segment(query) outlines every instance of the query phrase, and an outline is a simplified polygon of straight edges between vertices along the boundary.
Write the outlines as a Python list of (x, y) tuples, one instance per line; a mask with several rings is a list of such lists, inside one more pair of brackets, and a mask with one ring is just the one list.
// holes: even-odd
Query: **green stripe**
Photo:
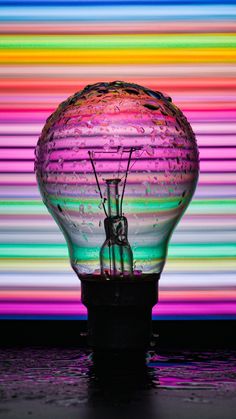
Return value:
[[(168, 257), (172, 259), (176, 258), (180, 259), (185, 258), (223, 258), (236, 257), (236, 244), (226, 243), (216, 243), (202, 244), (170, 244), (169, 247)], [(0, 244), (0, 258), (40, 258), (38, 259), (45, 258), (45, 259), (52, 258), (64, 258), (68, 256), (68, 252), (66, 244)], [(150, 255), (156, 253), (155, 248), (140, 248), (135, 250), (134, 258), (138, 260), (150, 257)], [(83, 260), (86, 261), (86, 255), (91, 254), (91, 248), (81, 248), (81, 252), (83, 255)]]
[[(190, 204), (187, 211), (188, 214), (219, 214), (223, 216), (226, 214), (236, 214), (236, 199), (208, 200), (199, 200), (195, 199)], [(17, 201), (2, 201), (0, 204), (0, 215), (16, 214), (14, 215), (23, 214), (27, 215), (34, 214), (41, 215), (48, 214), (46, 207), (41, 201)], [(144, 213), (152, 210), (158, 214), (158, 209), (167, 209), (175, 207), (165, 199), (165, 204), (161, 204), (161, 202), (154, 199), (150, 200), (147, 197), (142, 200), (136, 200), (137, 205), (128, 201), (129, 206), (125, 205), (126, 213), (140, 211), (140, 204), (142, 204), (141, 208)], [(91, 205), (95, 201), (87, 199), (86, 200), (82, 200), (77, 204)], [(76, 203), (72, 203), (71, 209), (77, 210)], [(98, 212), (97, 203), (93, 205), (94, 209), (94, 212)], [(143, 205), (146, 200), (147, 205)]]
[(0, 43), (0, 48), (5, 49), (29, 49), (33, 48), (46, 49), (79, 49), (83, 50), (92, 49), (108, 49), (141, 48), (145, 49), (150, 48), (159, 48), (163, 49), (170, 48), (234, 48), (236, 45), (236, 38), (232, 34), (210, 35), (192, 35), (188, 34), (188, 36), (175, 35), (171, 36), (161, 35), (131, 35), (127, 36), (117, 35), (58, 35), (43, 36), (31, 35), (2, 36)]
[[(173, 197), (175, 198), (164, 197), (166, 198), (153, 198), (149, 200), (146, 198), (131, 199), (129, 198), (125, 200), (123, 207), (124, 212), (129, 213), (138, 212), (136, 213), (143, 212), (155, 212), (158, 208), (158, 212), (164, 210), (168, 210), (177, 207), (180, 200), (180, 198)], [(91, 210), (95, 213), (98, 212), (98, 202), (92, 198), (90, 199), (82, 199), (66, 200), (66, 207), (70, 210), (74, 211), (78, 211), (79, 205), (83, 204), (86, 211), (86, 205), (90, 205), (90, 212)], [(64, 201), (57, 199), (51, 199), (51, 203), (56, 207), (58, 203), (63, 207)]]

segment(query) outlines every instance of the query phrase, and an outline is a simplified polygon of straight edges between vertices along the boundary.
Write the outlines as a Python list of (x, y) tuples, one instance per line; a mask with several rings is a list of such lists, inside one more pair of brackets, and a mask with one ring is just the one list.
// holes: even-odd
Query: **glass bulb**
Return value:
[(188, 205), (195, 189), (198, 176), (198, 153), (195, 138), (190, 125), (180, 110), (164, 95), (134, 84), (119, 82), (95, 84), (74, 95), (61, 104), (58, 108), (48, 119), (39, 139), (36, 151), (36, 173), (40, 189), (44, 202), (63, 232), (68, 243), (72, 267), (80, 277), (87, 275), (99, 275), (117, 276), (131, 275), (135, 280), (136, 276), (161, 273), (166, 259), (168, 241), (174, 228)]
[(35, 168), (39, 187), (45, 204), (64, 234), (69, 250), (71, 264), (80, 279), (115, 280), (145, 280), (149, 278), (158, 278), (165, 264), (168, 243), (174, 228), (182, 216), (192, 197), (197, 183), (199, 166), (197, 145), (190, 125), (181, 111), (172, 103), (171, 98), (160, 93), (132, 83), (116, 81), (109, 83), (102, 82), (89, 86), (67, 99), (47, 120), (37, 145)]

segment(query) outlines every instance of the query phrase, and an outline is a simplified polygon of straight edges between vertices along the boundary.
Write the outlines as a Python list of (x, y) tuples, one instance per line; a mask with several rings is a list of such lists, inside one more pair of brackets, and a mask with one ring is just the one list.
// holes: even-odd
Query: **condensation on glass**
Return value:
[(63, 232), (68, 244), (72, 266), (80, 278), (92, 276), (100, 276), (107, 279), (127, 277), (133, 278), (161, 273), (166, 259), (168, 241), (174, 228), (188, 205), (194, 192), (198, 176), (198, 152), (194, 134), (190, 125), (183, 114), (172, 102), (170, 98), (160, 93), (135, 84), (117, 81), (110, 83), (98, 83), (90, 86), (68, 98), (48, 119), (37, 144), (35, 168), (40, 190), (46, 205)]

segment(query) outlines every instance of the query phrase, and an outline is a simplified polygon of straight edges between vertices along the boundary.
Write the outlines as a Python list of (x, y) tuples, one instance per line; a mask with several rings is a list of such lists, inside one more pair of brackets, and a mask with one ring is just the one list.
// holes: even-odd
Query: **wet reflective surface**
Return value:
[(123, 357), (102, 355), (94, 358), (90, 350), (55, 348), (18, 348), (10, 349), (0, 349), (0, 363), (1, 367), (0, 384), (0, 417), (5, 418), (23, 419), (28, 417), (39, 418), (106, 418), (131, 417), (146, 418), (204, 418), (211, 419), (234, 418), (236, 410), (236, 351), (193, 352), (181, 351), (177, 352), (159, 351), (148, 352), (146, 362), (142, 357), (129, 356)]

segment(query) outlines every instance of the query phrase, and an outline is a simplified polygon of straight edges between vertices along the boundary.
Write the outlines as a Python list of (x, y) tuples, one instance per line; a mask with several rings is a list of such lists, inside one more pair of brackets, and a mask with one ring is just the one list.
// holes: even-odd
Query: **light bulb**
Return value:
[(181, 111), (172, 103), (171, 99), (163, 94), (135, 84), (117, 81), (110, 83), (99, 83), (89, 86), (67, 99), (47, 120), (37, 145), (35, 167), (39, 187), (45, 204), (64, 234), (68, 247), (72, 267), (82, 282), (82, 300), (88, 309), (88, 329), (90, 342), (95, 348), (144, 348), (148, 345), (151, 334), (151, 311), (157, 301), (158, 281), (166, 260), (168, 243), (174, 228), (191, 200), (197, 183), (199, 166), (197, 145), (190, 125)]

